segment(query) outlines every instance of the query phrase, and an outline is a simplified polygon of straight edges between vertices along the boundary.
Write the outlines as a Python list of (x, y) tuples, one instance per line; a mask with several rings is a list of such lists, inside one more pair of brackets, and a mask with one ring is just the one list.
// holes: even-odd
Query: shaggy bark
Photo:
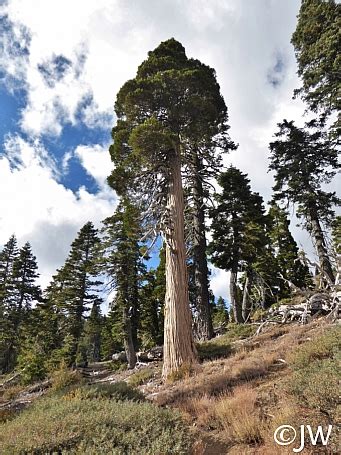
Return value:
[(169, 186), (167, 200), (167, 206), (170, 224), (165, 228), (166, 248), (166, 284), (165, 307), (164, 340), (164, 359), (162, 375), (165, 379), (172, 373), (178, 370), (182, 365), (196, 362), (196, 352), (192, 334), (192, 327), (191, 314), (189, 305), (188, 284), (185, 252), (184, 231), (184, 204), (181, 172), (180, 151), (178, 147), (173, 152), (173, 156), (170, 162)]

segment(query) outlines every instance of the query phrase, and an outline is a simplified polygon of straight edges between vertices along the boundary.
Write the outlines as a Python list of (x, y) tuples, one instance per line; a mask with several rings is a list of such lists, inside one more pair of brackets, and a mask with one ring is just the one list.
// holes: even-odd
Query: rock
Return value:
[(324, 293), (318, 293), (310, 297), (309, 302), (309, 306), (312, 313), (313, 314), (320, 311), (325, 312), (329, 312), (331, 309), (331, 303), (332, 303), (329, 295)]
[(115, 361), (119, 361), (126, 362), (127, 360), (127, 359), (125, 351), (120, 351), (122, 352), (114, 353), (112, 356), (112, 360)]
[(147, 362), (161, 360), (163, 357), (163, 346), (157, 346), (148, 350), (143, 352), (143, 351), (137, 353), (137, 358), (139, 362)]

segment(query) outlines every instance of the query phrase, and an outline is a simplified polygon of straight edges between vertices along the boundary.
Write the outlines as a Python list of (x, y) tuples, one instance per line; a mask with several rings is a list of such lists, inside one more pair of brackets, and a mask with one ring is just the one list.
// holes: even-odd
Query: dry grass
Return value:
[(235, 443), (244, 444), (260, 444), (263, 440), (262, 435), (264, 424), (261, 418), (259, 410), (256, 405), (257, 399), (257, 392), (248, 385), (243, 385), (235, 388), (232, 396), (226, 396), (216, 402), (214, 408), (215, 414), (219, 423), (224, 430), (228, 440)]
[[(286, 424), (299, 428), (303, 424), (317, 425), (324, 422), (326, 418), (313, 405), (312, 399), (306, 406), (303, 391), (295, 395), (286, 385), (293, 381), (296, 372), (292, 370), (293, 362), (301, 370), (306, 361), (326, 361), (327, 352), (334, 349), (336, 337), (333, 329), (323, 321), (315, 321), (305, 326), (297, 325), (288, 327), (276, 326), (257, 337), (233, 344), (235, 353), (228, 358), (204, 362), (201, 371), (197, 371), (193, 376), (182, 380), (171, 387), (163, 387), (157, 398), (159, 404), (167, 404), (179, 408), (188, 421), (197, 428), (203, 439), (196, 447), (196, 454), (204, 455), (213, 454), (210, 447), (221, 447), (217, 453), (266, 455), (281, 454), (293, 454), (292, 449), (298, 445), (298, 441), (287, 447), (279, 447), (274, 440), (274, 431), (278, 426)], [(308, 455), (314, 453), (308, 445), (303, 452)], [(328, 339), (324, 339), (326, 333), (330, 333)], [(333, 390), (330, 395), (336, 396)]]

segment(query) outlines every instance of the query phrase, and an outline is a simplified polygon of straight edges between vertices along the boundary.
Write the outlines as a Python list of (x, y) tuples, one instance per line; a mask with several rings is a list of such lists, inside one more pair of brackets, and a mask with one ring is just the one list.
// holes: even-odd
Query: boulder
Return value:
[(112, 360), (115, 361), (119, 361), (126, 362), (127, 360), (126, 354), (125, 351), (121, 351), (117, 353), (114, 353), (112, 356)]

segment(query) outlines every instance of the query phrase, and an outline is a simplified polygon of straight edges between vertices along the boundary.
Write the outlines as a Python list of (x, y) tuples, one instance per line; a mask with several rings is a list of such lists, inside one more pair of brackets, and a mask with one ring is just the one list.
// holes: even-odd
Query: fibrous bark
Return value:
[(196, 352), (193, 340), (191, 314), (189, 305), (188, 284), (185, 249), (184, 232), (184, 204), (181, 174), (180, 149), (176, 148), (170, 161), (170, 170), (167, 203), (167, 209), (169, 217), (169, 224), (166, 228), (164, 233), (166, 241), (166, 284), (165, 307), (164, 340), (164, 359), (162, 376), (166, 378), (173, 372), (177, 371), (183, 364), (193, 364), (196, 360)]

